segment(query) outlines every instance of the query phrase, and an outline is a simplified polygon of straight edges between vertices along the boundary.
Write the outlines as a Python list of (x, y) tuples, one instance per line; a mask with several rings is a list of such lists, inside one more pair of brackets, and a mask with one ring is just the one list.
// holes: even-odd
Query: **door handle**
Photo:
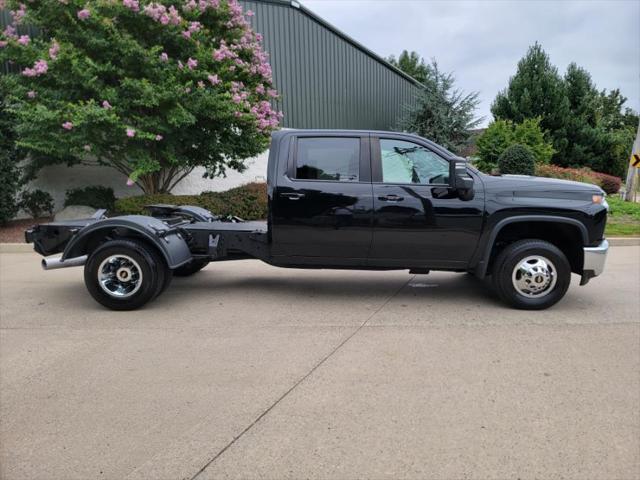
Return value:
[(378, 199), (382, 201), (398, 202), (404, 200), (404, 197), (402, 196), (397, 195), (393, 194), (388, 194), (390, 195), (379, 196)]
[(305, 195), (304, 193), (288, 192), (286, 193), (281, 193), (280, 196), (292, 200), (298, 200), (304, 197)]

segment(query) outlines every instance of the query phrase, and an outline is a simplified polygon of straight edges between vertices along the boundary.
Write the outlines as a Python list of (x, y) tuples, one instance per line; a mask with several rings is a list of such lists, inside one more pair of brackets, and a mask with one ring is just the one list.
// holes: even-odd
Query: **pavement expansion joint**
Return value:
[(208, 461), (205, 465), (192, 476), (189, 480), (195, 480), (212, 464), (242, 437), (246, 433), (250, 430), (292, 392), (326, 362), (330, 358), (353, 338), (357, 333), (361, 331), (372, 318), (377, 314), (411, 282), (416, 277), (413, 275), (405, 282), (374, 311), (349, 335), (326, 355), (263, 412)]

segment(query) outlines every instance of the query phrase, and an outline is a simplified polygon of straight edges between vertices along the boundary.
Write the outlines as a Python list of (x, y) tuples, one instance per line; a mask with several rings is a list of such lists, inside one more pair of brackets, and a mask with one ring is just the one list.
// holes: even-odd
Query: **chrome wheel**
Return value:
[(141, 287), (143, 278), (142, 271), (138, 263), (130, 257), (126, 255), (113, 255), (103, 260), (98, 269), (98, 282), (101, 288), (109, 295), (118, 298), (126, 298), (131, 296), (137, 292)]
[(553, 290), (557, 281), (557, 271), (555, 265), (548, 259), (538, 255), (529, 256), (520, 261), (513, 270), (512, 279), (513, 286), (519, 294), (529, 298), (540, 298), (545, 296)]

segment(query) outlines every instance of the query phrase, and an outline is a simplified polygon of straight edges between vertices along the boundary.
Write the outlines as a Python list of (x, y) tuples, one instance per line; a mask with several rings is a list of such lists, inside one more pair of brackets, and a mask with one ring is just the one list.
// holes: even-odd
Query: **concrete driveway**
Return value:
[(467, 275), (442, 273), (413, 276), (403, 272), (306, 271), (278, 269), (253, 261), (212, 265), (192, 278), (177, 279), (164, 295), (141, 311), (121, 313), (104, 310), (85, 292), (81, 268), (42, 272), (36, 254), (0, 254), (0, 476), (4, 479), (46, 479), (393, 478), (514, 478), (637, 479), (640, 475), (640, 247), (614, 247), (605, 274), (585, 287), (577, 287), (577, 277), (564, 300), (549, 311), (526, 312), (507, 309), (487, 294), (483, 285)]

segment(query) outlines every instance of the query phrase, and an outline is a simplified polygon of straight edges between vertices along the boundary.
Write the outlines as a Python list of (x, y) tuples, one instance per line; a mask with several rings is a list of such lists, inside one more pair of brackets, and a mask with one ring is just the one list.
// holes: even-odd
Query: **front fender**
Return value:
[(158, 219), (152, 217), (139, 215), (129, 215), (111, 218), (95, 222), (81, 229), (67, 244), (62, 255), (62, 260), (92, 254), (87, 250), (96, 244), (92, 241), (112, 235), (119, 237), (133, 236), (140, 237), (157, 248), (165, 260), (170, 269), (174, 269), (190, 261), (192, 257), (187, 243), (180, 233), (172, 230), (164, 223)]
[(573, 218), (550, 215), (521, 215), (519, 216), (506, 217), (499, 221), (492, 227), (485, 231), (481, 238), (472, 263), (474, 266), (475, 275), (480, 278), (484, 278), (486, 275), (493, 245), (501, 230), (506, 226), (513, 223), (522, 222), (536, 222), (561, 223), (570, 225), (578, 229), (583, 245), (587, 245), (589, 240), (588, 231), (584, 224), (578, 220)]

